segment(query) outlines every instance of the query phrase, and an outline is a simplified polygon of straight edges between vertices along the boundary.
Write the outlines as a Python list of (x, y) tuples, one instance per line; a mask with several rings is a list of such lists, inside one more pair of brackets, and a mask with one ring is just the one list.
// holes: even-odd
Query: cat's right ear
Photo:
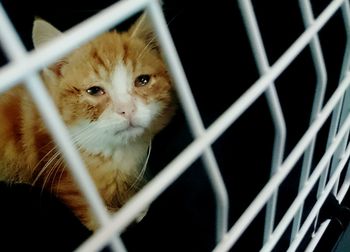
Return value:
[[(61, 32), (49, 23), (44, 20), (37, 18), (35, 20), (33, 25), (32, 36), (34, 47), (35, 49), (40, 47), (42, 45), (54, 39), (62, 34)], [(47, 68), (49, 70), (54, 73), (58, 78), (62, 75), (61, 70), (62, 67), (65, 63), (64, 59), (62, 59)]]
[(49, 23), (44, 20), (38, 18), (36, 18), (33, 25), (32, 36), (34, 47), (35, 48), (37, 48), (46, 43), (61, 35), (62, 33), (57, 29)]
[(159, 46), (152, 26), (147, 13), (143, 13), (129, 29), (129, 33), (131, 37), (136, 37), (144, 41), (147, 45), (150, 48), (159, 52)]

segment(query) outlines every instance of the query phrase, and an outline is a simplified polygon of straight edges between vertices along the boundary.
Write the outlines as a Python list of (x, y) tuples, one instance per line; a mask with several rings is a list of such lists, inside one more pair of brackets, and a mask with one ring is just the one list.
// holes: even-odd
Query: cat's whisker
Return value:
[[(58, 148), (55, 144), (54, 147), (49, 151), (38, 161), (36, 166), (35, 166), (33, 170), (35, 171), (39, 166), (46, 158), (52, 154), (52, 152), (57, 151)], [(92, 126), (89, 125), (85, 127), (81, 130), (81, 131), (71, 135), (71, 138), (74, 144), (76, 138), (80, 136), (78, 135), (82, 133), (80, 132), (83, 132), (87, 130)], [(48, 142), (48, 143), (41, 147), (41, 149), (54, 142), (53, 140), (52, 140)], [(38, 178), (39, 175), (39, 177), (43, 174), (41, 173), (45, 170), (42, 170), (37, 177), (33, 182), (34, 185)], [(51, 161), (49, 159), (44, 166), (43, 169), (47, 166), (48, 166)], [(56, 152), (56, 153), (51, 156), (57, 156), (59, 153), (60, 152)]]
[(152, 147), (152, 141), (150, 141), (146, 158), (144, 162), (144, 164), (138, 175), (133, 183), (129, 188), (128, 191), (132, 190), (132, 189), (136, 188), (137, 185), (141, 180), (143, 178), (147, 168), (147, 166), (149, 159)]
[(44, 191), (46, 183), (50, 175), (52, 168), (51, 163), (52, 165), (53, 161), (57, 159), (57, 157), (61, 154), (58, 152), (56, 153), (55, 153), (45, 165), (42, 169), (38, 175), (35, 180), (35, 183), (39, 180), (41, 176), (45, 175), (44, 178), (44, 180), (40, 185), (42, 189), (42, 191)]
[(137, 58), (137, 60), (140, 60), (141, 56), (142, 58), (144, 54), (149, 47), (156, 39), (156, 38), (154, 35), (151, 40), (147, 43), (139, 54)]
[(50, 190), (52, 194), (54, 193), (54, 189), (58, 187), (56, 187), (57, 185), (56, 177), (58, 173), (58, 172), (63, 170), (64, 168), (62, 167), (64, 160), (61, 156), (56, 162), (53, 168), (51, 169), (53, 170), (52, 175), (51, 184), (51, 188)]
[(79, 150), (82, 150), (80, 149), (82, 145), (85, 145), (96, 140), (97, 136), (93, 134), (85, 135), (82, 134), (75, 137), (74, 142)]
[[(38, 161), (36, 166), (35, 166), (33, 170), (35, 171), (43, 160), (49, 156), (52, 152), (57, 150), (58, 148), (55, 144), (54, 147), (50, 150)], [(82, 131), (76, 133), (77, 134), (73, 134), (72, 133), (71, 138), (74, 143), (74, 139), (80, 135), (78, 134), (82, 134), (80, 133), (83, 132), (87, 130), (92, 126), (89, 125), (85, 127), (81, 130)], [(45, 144), (46, 145), (41, 146), (39, 150), (41, 150), (50, 144), (52, 144), (55, 142), (52, 140)]]
[[(37, 174), (35, 179), (33, 180), (32, 185), (34, 186), (45, 171), (49, 166), (52, 161), (53, 156), (54, 157), (57, 157), (59, 154), (59, 152), (55, 152), (45, 164), (41, 169), (39, 173)], [(38, 162), (34, 169), (35, 172), (40, 165), (46, 158), (50, 156), (53, 151), (56, 151), (57, 147), (56, 146), (53, 148), (42, 157)]]
[[(51, 155), (50, 159), (49, 159), (41, 169), (41, 170), (32, 183), (34, 185), (37, 183), (41, 176), (43, 176), (45, 172), (46, 174), (47, 172), (46, 177), (42, 185), (43, 189), (44, 188), (48, 180), (56, 166), (61, 166), (61, 165), (63, 161), (62, 157), (59, 157), (56, 161), (57, 157), (62, 153), (58, 152), (57, 152), (53, 154), (51, 153), (57, 150), (57, 146), (55, 146), (41, 158), (36, 167), (37, 168), (47, 157)], [(72, 141), (75, 143), (79, 137), (82, 133), (82, 132), (87, 131), (90, 127), (89, 128), (88, 126), (84, 128), (79, 132), (71, 136)], [(54, 164), (52, 164), (54, 160), (56, 160)]]
[(62, 175), (64, 174), (65, 170), (66, 169), (62, 168), (58, 179), (56, 189), (56, 193), (59, 193), (61, 184)]

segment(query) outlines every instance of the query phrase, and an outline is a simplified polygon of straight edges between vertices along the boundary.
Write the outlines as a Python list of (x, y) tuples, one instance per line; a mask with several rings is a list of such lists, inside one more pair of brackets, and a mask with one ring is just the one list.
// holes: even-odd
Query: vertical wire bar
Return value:
[(346, 173), (344, 181), (338, 193), (337, 198), (340, 201), (342, 201), (348, 191), (348, 190), (350, 186), (350, 162), (349, 162)]
[[(277, 94), (274, 83), (272, 83), (266, 91), (266, 95), (271, 114), (275, 129), (275, 135), (272, 155), (271, 176), (275, 174), (282, 162), (284, 152), (286, 135), (286, 128), (280, 103)], [(239, 4), (244, 22), (250, 42), (253, 52), (253, 53), (260, 75), (264, 75), (270, 68), (268, 60), (256, 19), (251, 1), (240, 0)], [(276, 207), (278, 192), (277, 188), (267, 205), (265, 220), (264, 235), (263, 240), (264, 244), (269, 238), (272, 232), (274, 225)]]
[[(348, 70), (349, 72), (350, 64), (350, 26), (349, 28), (350, 20), (350, 12), (349, 3), (348, 1), (344, 1), (343, 5), (341, 7), (342, 16), (343, 16), (344, 25), (346, 32), (346, 45), (341, 72), (340, 74), (340, 78), (339, 82), (341, 82), (345, 77)], [(331, 125), (327, 142), (327, 147), (332, 142), (335, 135), (339, 126), (341, 109), (343, 105), (344, 97), (343, 97), (335, 109), (332, 115)], [(317, 192), (321, 193), (326, 181), (328, 173), (328, 168), (325, 173), (320, 180), (320, 185)]]
[[(341, 11), (343, 18), (344, 26), (346, 33), (346, 43), (345, 52), (341, 69), (339, 83), (344, 79), (350, 67), (350, 13), (349, 2), (345, 1), (341, 7)], [(334, 138), (337, 131), (339, 125), (340, 119), (341, 108), (343, 107), (344, 95), (339, 102), (332, 115), (331, 123), (328, 137), (327, 142), (327, 148), (331, 144)], [(317, 191), (317, 199), (321, 195), (324, 189), (329, 171), (329, 167), (330, 163), (329, 163), (326, 169), (321, 176), (320, 179)], [(318, 217), (317, 217), (314, 225), (314, 229), (316, 229)], [(345, 91), (348, 93), (350, 91)]]
[[(71, 170), (73, 177), (82, 189), (82, 193), (88, 202), (96, 218), (100, 225), (108, 224), (109, 217), (103, 202), (100, 197), (93, 182), (86, 169), (77, 151), (71, 141), (68, 133), (62, 121), (61, 120), (57, 110), (44, 87), (39, 77), (34, 72), (25, 77), (25, 85), (29, 92), (32, 96), (34, 101), (52, 136), (62, 152)], [(21, 41), (1, 4), (0, 5), (0, 41), (9, 59), (13, 61), (20, 61), (26, 53), (25, 48)], [(126, 251), (125, 246), (118, 235), (111, 243), (113, 250), (120, 252)]]
[[(175, 86), (183, 107), (192, 132), (195, 138), (199, 137), (204, 133), (205, 129), (187, 80), (179, 58), (176, 52), (175, 46), (172, 40), (168, 29), (160, 6), (158, 1), (154, 0), (147, 6), (153, 26), (155, 30), (164, 55), (172, 55), (164, 58), (167, 64), (170, 72), (176, 84)], [(210, 146), (207, 147), (202, 156), (204, 165), (208, 174), (214, 193), (216, 201), (216, 241), (219, 242), (223, 237), (227, 230), (228, 220), (228, 212), (229, 204), (227, 191), (216, 160), (213, 152)]]
[[(316, 73), (317, 78), (315, 95), (312, 108), (310, 120), (310, 124), (314, 121), (321, 109), (324, 99), (325, 92), (327, 83), (327, 74), (324, 60), (320, 43), (319, 39), (317, 34), (316, 34), (310, 44), (311, 53)], [(301, 174), (299, 183), (299, 187), (298, 191), (302, 190), (309, 176), (311, 167), (314, 150), (316, 141), (316, 137), (315, 137), (306, 151), (303, 160)], [(305, 28), (309, 27), (314, 22), (314, 18), (311, 5), (309, 0), (299, 0), (299, 4)], [(302, 204), (293, 222), (292, 230), (291, 235), (291, 241), (294, 239), (299, 229), (303, 211), (303, 204)]]
[[(340, 76), (340, 80), (342, 80), (350, 68), (350, 6), (348, 1), (345, 1), (341, 9), (342, 14), (347, 37), (346, 40), (346, 46), (344, 58)], [(332, 161), (331, 168), (331, 173), (333, 172), (334, 168), (334, 167), (341, 157), (344, 152), (349, 135), (349, 131), (345, 137), (344, 136), (343, 142), (341, 146), (336, 153)], [(340, 119), (340, 125), (343, 123), (344, 119), (347, 115), (349, 112), (348, 106), (350, 102), (350, 93), (348, 89), (345, 94), (345, 98), (343, 100)], [(333, 190), (333, 194), (337, 195), (337, 191), (339, 180), (338, 180)]]
[[(342, 142), (342, 143), (337, 150), (337, 152), (335, 153), (331, 163), (331, 169), (330, 174), (332, 174), (333, 173), (335, 168), (341, 159), (346, 147), (349, 136), (349, 131), (344, 138)], [(340, 125), (342, 125), (344, 120), (344, 118), (349, 112), (350, 96), (350, 92), (346, 92), (345, 95), (341, 112), (340, 121)], [(339, 178), (338, 179), (334, 186), (333, 190), (333, 194), (337, 196), (338, 192)]]

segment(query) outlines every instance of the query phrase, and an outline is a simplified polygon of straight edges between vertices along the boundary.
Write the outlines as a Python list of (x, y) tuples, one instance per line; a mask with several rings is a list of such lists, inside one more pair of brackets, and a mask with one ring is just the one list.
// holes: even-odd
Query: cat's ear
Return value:
[[(33, 25), (32, 36), (34, 47), (35, 48), (37, 48), (46, 43), (54, 39), (62, 34), (61, 32), (49, 23), (39, 18), (36, 18)], [(53, 73), (58, 77), (62, 76), (61, 70), (62, 66), (66, 63), (64, 59), (62, 59), (47, 68), (47, 70), (51, 71)]]
[(143, 13), (136, 21), (131, 27), (129, 30), (129, 33), (131, 37), (136, 37), (142, 40), (149, 46), (153, 49), (157, 51), (159, 51), (159, 45), (158, 45), (154, 31), (148, 16), (146, 13)]
[(37, 18), (36, 18), (33, 25), (32, 36), (34, 47), (37, 48), (39, 47), (43, 44), (48, 42), (61, 35), (62, 33), (57, 29), (49, 23), (44, 20)]

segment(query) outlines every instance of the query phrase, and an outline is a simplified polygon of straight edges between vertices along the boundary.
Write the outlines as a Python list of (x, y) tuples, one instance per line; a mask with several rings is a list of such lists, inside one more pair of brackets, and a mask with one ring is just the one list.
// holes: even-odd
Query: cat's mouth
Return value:
[(119, 130), (115, 131), (114, 135), (125, 134), (129, 134), (127, 133), (134, 135), (138, 135), (142, 133), (143, 133), (144, 129), (143, 127), (136, 125), (131, 124), (126, 127), (122, 129), (117, 129)]

